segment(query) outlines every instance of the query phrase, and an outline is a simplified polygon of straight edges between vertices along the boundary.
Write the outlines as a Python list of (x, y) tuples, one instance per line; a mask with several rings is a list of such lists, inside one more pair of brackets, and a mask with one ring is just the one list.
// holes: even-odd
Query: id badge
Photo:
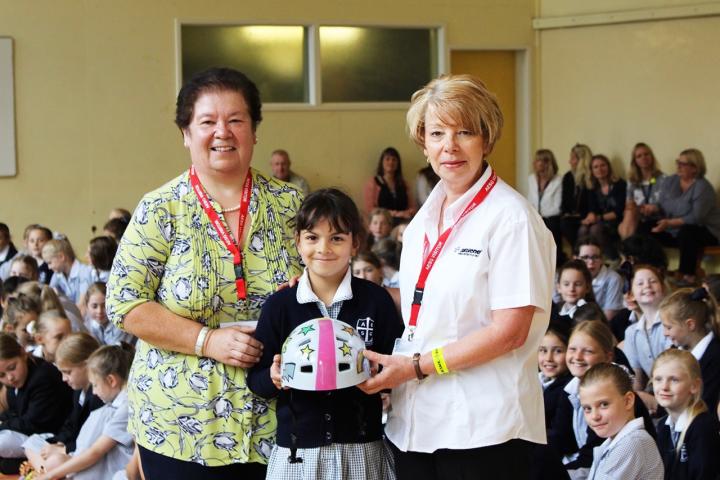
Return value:
[(393, 350), (392, 355), (401, 355), (411, 357), (415, 352), (417, 346), (413, 346), (412, 342), (410, 342), (403, 338), (397, 338), (395, 341)]

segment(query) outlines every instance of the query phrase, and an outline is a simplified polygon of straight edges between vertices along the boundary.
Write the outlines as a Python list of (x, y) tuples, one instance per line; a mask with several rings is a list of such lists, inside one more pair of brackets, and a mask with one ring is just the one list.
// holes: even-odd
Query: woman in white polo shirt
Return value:
[(405, 231), (400, 273), (402, 313), (407, 327), (392, 356), (366, 352), (369, 359), (384, 366), (382, 371), (360, 387), (369, 393), (392, 387), (392, 407), (385, 433), (395, 448), (398, 479), (451, 479), (470, 478), (519, 479), (529, 477), (532, 443), (545, 443), (542, 390), (537, 379), (537, 350), (548, 323), (552, 293), (551, 289), (556, 250), (553, 239), (539, 215), (522, 196), (498, 178), (486, 160), (500, 134), (503, 120), (497, 101), (480, 80), (468, 75), (438, 77), (413, 95), (407, 119), (412, 138), (422, 149), (441, 180)]

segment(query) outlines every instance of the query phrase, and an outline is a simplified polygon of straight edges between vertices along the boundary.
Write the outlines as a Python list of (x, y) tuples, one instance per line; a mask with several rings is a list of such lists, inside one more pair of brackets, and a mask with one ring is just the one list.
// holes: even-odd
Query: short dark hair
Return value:
[(10, 235), (10, 231), (8, 225), (4, 223), (0, 222), (0, 234), (4, 234), (9, 240)]
[(115, 218), (107, 221), (103, 226), (103, 230), (111, 234), (114, 239), (118, 242), (121, 240), (123, 235), (129, 224), (129, 222), (122, 218)]
[(343, 192), (334, 188), (326, 188), (315, 191), (305, 198), (297, 213), (295, 221), (295, 232), (297, 236), (302, 231), (311, 229), (320, 221), (324, 219), (329, 222), (333, 229), (342, 233), (351, 234), (355, 245), (362, 245), (365, 234), (363, 223), (357, 207), (351, 198)]
[(594, 246), (598, 248), (602, 251), (604, 247), (603, 243), (599, 237), (590, 235), (586, 235), (579, 238), (576, 242), (574, 249), (574, 255), (579, 256), (580, 252), (580, 248), (583, 246)]
[(665, 272), (668, 267), (668, 259), (661, 243), (655, 238), (648, 235), (639, 234), (635, 234), (622, 241), (620, 245), (620, 251), (633, 265), (642, 264), (646, 264), (651, 265)]
[(118, 248), (118, 245), (115, 239), (109, 236), (100, 236), (92, 239), (89, 244), (89, 253), (90, 261), (93, 267), (102, 271), (110, 270), (116, 253)]
[(254, 130), (262, 120), (261, 103), (259, 92), (255, 84), (244, 74), (236, 70), (229, 68), (214, 67), (195, 74), (183, 85), (177, 97), (175, 121), (176, 125), (182, 130), (188, 127), (193, 117), (195, 103), (201, 94), (211, 91), (230, 91), (240, 93), (246, 102)]

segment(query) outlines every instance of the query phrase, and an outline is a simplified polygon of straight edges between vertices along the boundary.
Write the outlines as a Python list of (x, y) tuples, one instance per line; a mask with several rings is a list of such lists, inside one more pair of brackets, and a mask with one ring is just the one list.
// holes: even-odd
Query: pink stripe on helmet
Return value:
[(332, 319), (320, 319), (318, 322), (319, 329), (318, 338), (317, 366), (316, 381), (316, 390), (336, 390), (336, 369), (335, 344), (335, 337)]

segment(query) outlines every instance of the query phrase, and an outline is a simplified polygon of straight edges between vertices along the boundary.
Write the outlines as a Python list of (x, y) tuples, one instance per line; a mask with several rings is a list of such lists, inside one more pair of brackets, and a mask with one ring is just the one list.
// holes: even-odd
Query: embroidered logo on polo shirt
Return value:
[(366, 346), (371, 346), (373, 343), (374, 319), (367, 317), (363, 319), (358, 319), (356, 325), (356, 329), (359, 334), (363, 339)]
[(482, 254), (483, 250), (481, 249), (464, 248), (460, 247), (457, 247), (454, 249), (454, 253), (461, 255), (467, 256), (478, 257)]

